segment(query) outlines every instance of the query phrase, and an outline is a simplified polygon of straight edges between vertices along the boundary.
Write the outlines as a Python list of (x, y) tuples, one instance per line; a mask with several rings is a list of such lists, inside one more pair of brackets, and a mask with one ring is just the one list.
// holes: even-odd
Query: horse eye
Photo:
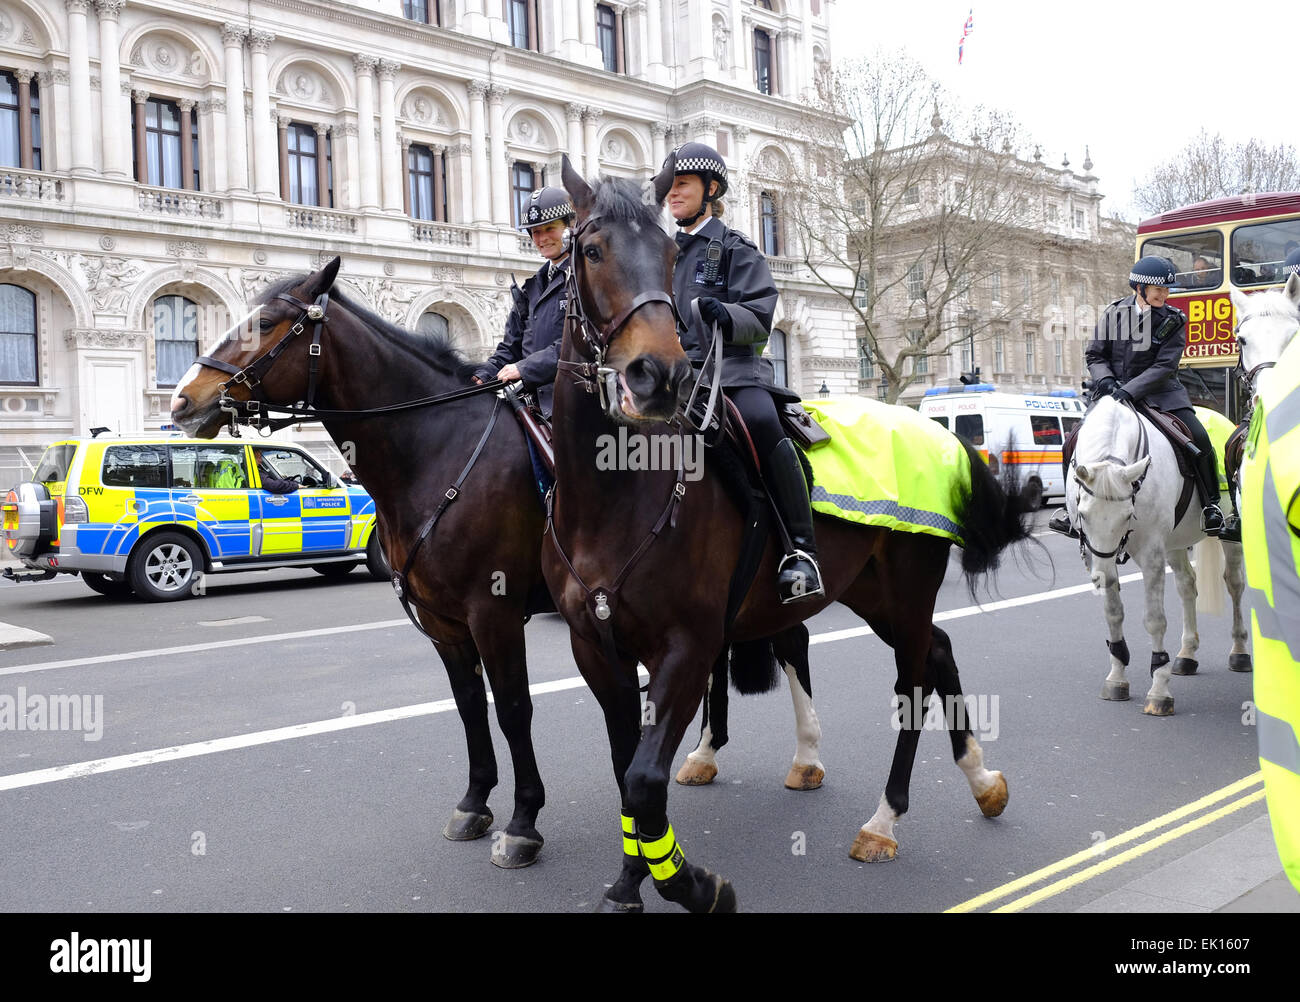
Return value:
[(599, 249), (594, 247), (590, 247), (584, 250), (584, 257), (591, 262), (600, 262), (601, 256)]
[(260, 329), (264, 332), (269, 331), (275, 327), (275, 321), (269, 318), (264, 317), (260, 319)]
[(1247, 343), (1245, 338), (1241, 336), (1237, 336), (1236, 340), (1239, 347), (1244, 347)]

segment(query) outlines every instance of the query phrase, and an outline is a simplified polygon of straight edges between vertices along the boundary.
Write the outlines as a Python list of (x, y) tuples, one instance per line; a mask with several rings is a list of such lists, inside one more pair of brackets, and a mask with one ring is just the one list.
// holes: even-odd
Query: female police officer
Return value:
[(505, 336), (493, 354), (474, 374), (476, 383), (497, 378), (508, 381), (522, 380), (526, 388), (534, 393), (544, 414), (549, 418), (552, 408), (553, 390), (567, 302), (565, 292), (569, 255), (565, 232), (575, 218), (575, 209), (567, 192), (560, 187), (545, 187), (534, 192), (521, 229), (530, 232), (534, 245), (547, 261), (524, 284), (522, 292), (516, 291), (514, 306), (507, 319)]
[[(700, 363), (709, 349), (714, 324), (724, 340), (721, 383), (742, 414), (760, 458), (762, 472), (793, 545), (778, 566), (778, 590), (784, 603), (825, 594), (816, 557), (812, 513), (804, 474), (794, 445), (782, 432), (775, 401), (797, 401), (799, 396), (775, 384), (772, 362), (760, 356), (769, 337), (778, 295), (765, 259), (748, 237), (723, 225), (720, 199), (727, 190), (726, 164), (715, 149), (694, 141), (675, 149), (674, 181), (666, 200), (680, 230), (676, 238), (679, 248), (673, 282), (676, 307), (688, 326), (681, 340), (690, 357)], [(690, 307), (697, 300), (703, 327), (696, 322)], [(667, 171), (674, 160), (671, 156), (663, 168)]]

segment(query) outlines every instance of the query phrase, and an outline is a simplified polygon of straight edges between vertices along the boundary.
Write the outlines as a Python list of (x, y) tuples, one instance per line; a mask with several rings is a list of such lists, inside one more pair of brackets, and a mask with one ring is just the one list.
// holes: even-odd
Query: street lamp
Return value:
[(824, 379), (818, 391), (819, 398), (824, 399), (828, 399), (830, 395), (830, 391), (825, 380)]

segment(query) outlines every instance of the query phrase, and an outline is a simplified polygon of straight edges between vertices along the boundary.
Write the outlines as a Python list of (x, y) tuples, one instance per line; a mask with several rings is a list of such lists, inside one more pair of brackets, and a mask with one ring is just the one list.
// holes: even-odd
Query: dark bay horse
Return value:
[[(771, 541), (729, 634), (724, 627), (727, 586), (741, 544), (742, 518), (708, 463), (702, 480), (685, 484), (679, 471), (643, 471), (595, 462), (620, 423), (644, 435), (681, 436), (674, 417), (693, 377), (677, 336), (671, 284), (676, 247), (658, 224), (666, 185), (645, 194), (629, 181), (604, 179), (591, 187), (564, 158), (562, 179), (577, 209), (570, 302), (553, 405), (557, 485), (541, 563), (552, 594), (569, 625), (575, 659), (604, 712), (622, 805), (623, 871), (601, 901), (604, 911), (641, 910), (640, 884), (650, 874), (662, 896), (696, 912), (734, 910), (736, 898), (729, 882), (686, 860), (667, 817), (667, 792), (671, 762), (725, 643), (767, 637), (790, 629), (836, 600), (858, 613), (895, 650), (896, 694), (907, 696), (915, 689), (960, 701), (960, 682), (947, 635), (932, 624), (935, 600), (946, 571), (950, 542), (934, 536), (890, 531), (818, 517), (817, 534), (827, 595), (815, 602), (780, 605), (774, 584), (778, 551)], [(1023, 503), (1008, 494), (968, 447), (970, 483), (962, 488), (963, 567), (969, 581), (993, 568), (1004, 548), (1028, 537)], [(908, 788), (920, 729), (904, 714), (888, 779), (877, 810), (858, 834), (850, 855), (869, 862), (894, 858), (894, 824), (908, 808)], [(963, 719), (947, 719), (953, 753), (986, 817), (1000, 814), (1008, 800), (1004, 778), (984, 767), (983, 752)], [(651, 671), (644, 707), (635, 675), (638, 659)]]
[[(526, 668), (524, 627), (529, 597), (542, 587), (538, 550), (544, 524), (520, 427), (499, 401), (489, 392), (429, 407), (392, 411), (381, 416), (325, 418), (324, 425), (374, 499), (381, 538), (391, 568), (403, 568), (422, 531), (479, 445), (481, 449), (456, 498), (418, 548), (405, 585), (413, 610), (446, 667), (467, 740), (470, 784), (443, 831), (447, 839), (470, 840), (486, 835), (494, 821), (487, 800), (499, 777), (488, 721), (484, 671), (491, 684), (498, 722), (509, 746), (515, 775), (515, 809), (502, 837), (494, 838), (491, 859), (497, 865), (514, 869), (534, 862), (544, 842), (535, 825), (545, 797), (531, 738), (532, 709)], [(280, 404), (310, 400), (320, 410), (361, 411), (464, 389), (474, 370), (443, 339), (411, 334), (379, 318), (334, 290), (338, 258), (316, 273), (287, 280), (265, 291), (247, 325), (230, 333), (206, 358), (242, 370), (283, 345), (271, 367), (261, 367), (260, 400)], [(192, 436), (212, 437), (230, 417), (219, 408), (220, 384), (231, 382), (231, 395), (246, 400), (250, 393), (217, 366), (197, 363), (173, 395), (172, 418)], [(327, 296), (314, 398), (309, 386), (309, 335), (295, 336), (310, 308)]]

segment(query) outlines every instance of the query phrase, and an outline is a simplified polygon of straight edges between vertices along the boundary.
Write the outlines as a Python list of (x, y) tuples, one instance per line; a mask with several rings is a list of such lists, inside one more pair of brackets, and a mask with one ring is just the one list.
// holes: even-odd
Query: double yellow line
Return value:
[[(973, 912), (1087, 861), (1096, 859), (1100, 850), (1108, 854), (1105, 859), (990, 910), (997, 912), (1018, 912), (1058, 895), (1082, 883), (1263, 799), (1265, 795), (1262, 772), (1257, 772), (1184, 806), (1107, 840), (1103, 844), (1079, 852), (946, 910), (952, 913)], [(1151, 839), (1112, 856), (1110, 850), (1138, 839), (1254, 787), (1258, 789)]]

